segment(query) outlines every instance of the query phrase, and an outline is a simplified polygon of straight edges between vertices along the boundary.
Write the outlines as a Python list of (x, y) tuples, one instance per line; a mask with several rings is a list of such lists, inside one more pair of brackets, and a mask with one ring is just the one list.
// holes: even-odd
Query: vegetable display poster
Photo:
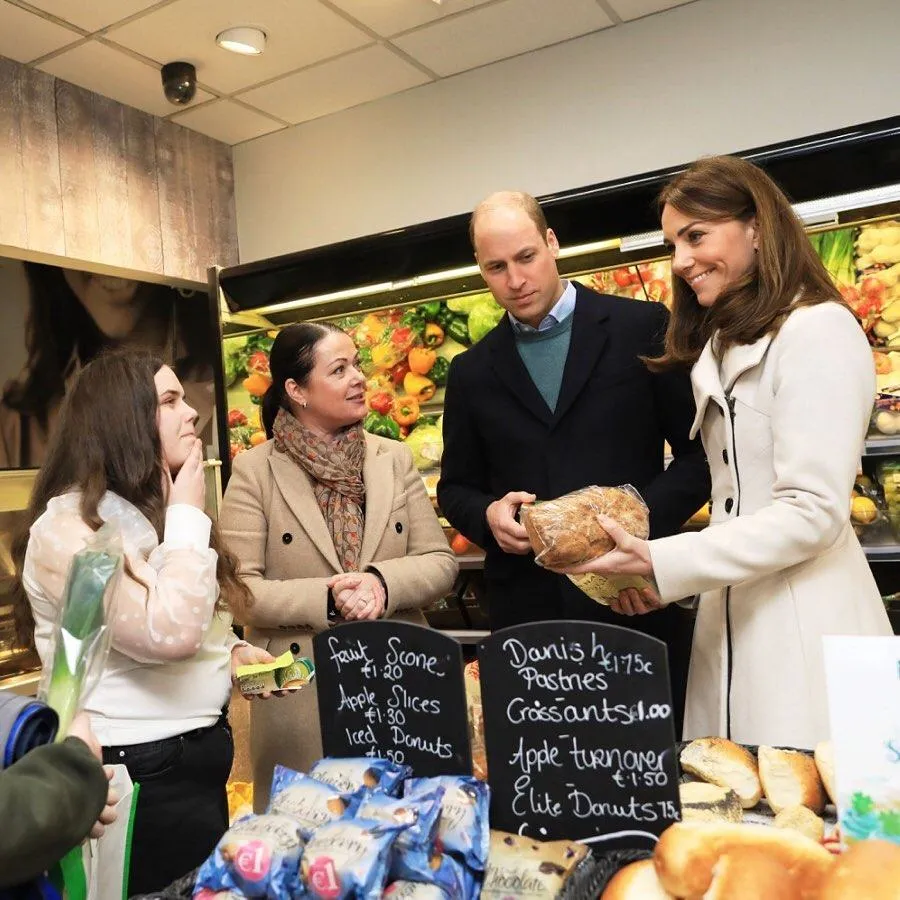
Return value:
[(835, 782), (841, 836), (847, 844), (872, 837), (900, 844), (900, 637), (827, 636), (823, 638), (826, 670), (826, 682), (835, 765)]

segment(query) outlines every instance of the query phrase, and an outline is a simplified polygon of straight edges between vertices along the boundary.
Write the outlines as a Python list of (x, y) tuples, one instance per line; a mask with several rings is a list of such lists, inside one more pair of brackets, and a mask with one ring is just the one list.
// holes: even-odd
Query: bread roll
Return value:
[(765, 851), (759, 848), (736, 846), (721, 856), (713, 868), (713, 877), (709, 888), (703, 895), (702, 900), (776, 900), (795, 900), (800, 895), (796, 879), (779, 860), (773, 858)]
[(853, 844), (837, 861), (821, 892), (820, 900), (900, 900), (900, 845), (881, 840), (869, 839)]
[(713, 784), (728, 788), (736, 792), (744, 808), (751, 808), (759, 802), (762, 796), (762, 791), (756, 759), (748, 750), (724, 738), (708, 737), (691, 741), (681, 752), (680, 763), (683, 770)]
[(819, 743), (816, 747), (814, 753), (814, 758), (819, 774), (828, 797), (833, 804), (837, 803), (834, 776), (834, 769), (833, 746), (830, 740)]
[(712, 821), (741, 822), (743, 817), (743, 809), (739, 798), (733, 790), (705, 782), (696, 781), (679, 784), (679, 791), (683, 821)]
[(801, 805), (806, 806), (818, 814), (823, 812), (825, 804), (825, 792), (813, 757), (799, 751), (778, 749), (760, 745), (758, 752), (760, 778), (766, 798), (772, 808), (776, 813), (790, 806)]
[(774, 827), (790, 829), (805, 835), (812, 840), (820, 842), (824, 839), (825, 829), (824, 820), (818, 816), (807, 807), (800, 805), (787, 807), (777, 813), (774, 819)]
[(652, 858), (632, 863), (620, 869), (610, 881), (599, 900), (674, 900), (671, 894), (664, 890), (657, 876)]
[(795, 880), (797, 900), (817, 900), (820, 887), (834, 863), (834, 857), (820, 845), (797, 833), (764, 825), (721, 823), (674, 823), (662, 833), (653, 856), (657, 873), (665, 889), (679, 898), (701, 898), (712, 884), (713, 870), (720, 857), (736, 847), (757, 848), (786, 869)]
[(636, 492), (619, 488), (591, 486), (554, 499), (522, 507), (520, 516), (539, 564), (551, 568), (565, 568), (581, 564), (606, 553), (614, 547), (614, 543), (598, 521), (598, 513), (614, 518), (627, 532), (643, 539), (649, 535), (649, 511)]

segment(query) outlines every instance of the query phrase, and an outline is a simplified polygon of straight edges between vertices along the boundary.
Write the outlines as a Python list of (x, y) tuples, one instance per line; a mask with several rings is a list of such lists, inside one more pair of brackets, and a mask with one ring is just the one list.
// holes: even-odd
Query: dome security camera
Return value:
[(162, 65), (161, 76), (164, 93), (168, 101), (175, 105), (186, 105), (193, 99), (196, 93), (197, 82), (195, 65), (182, 61), (176, 61)]

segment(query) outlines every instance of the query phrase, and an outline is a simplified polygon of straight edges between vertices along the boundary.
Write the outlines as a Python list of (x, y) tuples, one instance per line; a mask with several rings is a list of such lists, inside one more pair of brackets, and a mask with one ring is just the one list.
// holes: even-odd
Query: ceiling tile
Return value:
[(172, 116), (172, 121), (228, 144), (233, 144), (252, 139), (285, 127), (281, 124), (258, 112), (228, 100), (217, 100)]
[[(217, 90), (231, 93), (372, 42), (368, 35), (316, 0), (208, 0), (178, 0), (129, 24), (109, 30), (108, 38), (161, 63), (182, 59), (196, 64), (199, 81)], [(243, 56), (226, 51), (216, 45), (215, 38), (221, 30), (238, 25), (258, 26), (267, 33), (268, 39), (264, 53), (256, 57)]]
[[(38, 67), (55, 76), (122, 103), (159, 116), (169, 115), (177, 108), (165, 99), (158, 70), (129, 56), (118, 50), (94, 40), (62, 53)], [(208, 93), (198, 89), (194, 104), (211, 97)]]
[(327, 61), (259, 88), (255, 88), (240, 95), (241, 100), (295, 124), (315, 118), (398, 92), (430, 81), (426, 75), (383, 46), (375, 45), (335, 59)]
[(28, 0), (29, 4), (88, 31), (95, 31), (121, 20), (156, 4), (160, 0)]
[(481, 5), (491, 0), (444, 0), (440, 5), (422, 0), (352, 0), (331, 0), (332, 4), (340, 8), (382, 36), (386, 37), (445, 17)]
[(624, 22), (690, 3), (694, 0), (607, 0), (608, 3)]
[(479, 8), (460, 16), (438, 22), (406, 35), (396, 38), (392, 42), (427, 67), (443, 76), (449, 75), (575, 37), (613, 25), (612, 21), (594, 0), (513, 0), (504, 0), (500, 3)]
[(4, 2), (0, 2), (0, 55), (19, 62), (28, 62), (82, 38), (80, 34), (48, 21), (32, 13)]

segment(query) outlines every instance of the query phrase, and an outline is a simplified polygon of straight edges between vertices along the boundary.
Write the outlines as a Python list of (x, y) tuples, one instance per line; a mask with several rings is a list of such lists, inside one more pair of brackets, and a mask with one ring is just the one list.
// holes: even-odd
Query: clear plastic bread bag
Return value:
[(106, 522), (93, 536), (84, 549), (74, 555), (69, 568), (62, 603), (59, 609), (51, 640), (49, 665), (44, 666), (38, 696), (58, 713), (60, 724), (57, 740), (64, 740), (74, 715), (84, 707), (87, 698), (99, 679), (107, 659), (111, 640), (111, 624), (114, 620), (116, 588), (123, 564), (121, 536), (114, 525)]
[[(649, 510), (639, 492), (628, 484), (615, 487), (589, 486), (550, 500), (523, 506), (520, 515), (535, 553), (535, 562), (546, 568), (565, 569), (580, 565), (605, 554), (616, 545), (600, 524), (599, 516), (604, 515), (613, 519), (629, 533), (644, 540), (649, 536)], [(650, 586), (650, 581), (639, 576), (607, 576), (586, 574), (566, 576), (596, 602), (607, 603), (627, 587), (643, 588)]]

